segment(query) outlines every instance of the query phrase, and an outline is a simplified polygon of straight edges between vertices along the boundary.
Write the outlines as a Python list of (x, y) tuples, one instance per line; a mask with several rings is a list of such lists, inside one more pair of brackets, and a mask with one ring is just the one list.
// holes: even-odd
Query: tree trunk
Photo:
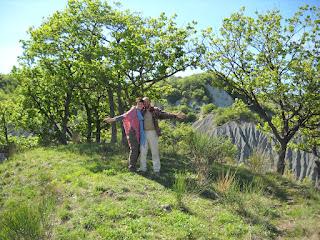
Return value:
[(316, 160), (315, 163), (316, 167), (315, 168), (316, 179), (315, 180), (315, 188), (320, 191), (320, 160)]
[(277, 168), (277, 172), (282, 175), (284, 174), (285, 166), (285, 159), (287, 147), (287, 143), (282, 143), (280, 146), (280, 150), (278, 152), (278, 157)]
[(59, 144), (67, 145), (67, 141), (66, 134), (60, 131), (59, 133), (58, 131), (59, 136), (58, 137), (58, 141), (61, 143)]
[[(110, 109), (110, 116), (113, 117), (115, 116), (115, 107), (113, 93), (111, 89), (109, 87), (108, 92), (108, 97)], [(117, 141), (117, 134), (116, 123), (112, 123), (111, 125), (112, 129), (111, 127), (112, 130), (111, 143), (116, 143)]]
[(4, 133), (6, 144), (9, 145), (8, 131), (6, 121), (5, 116), (6, 115), (2, 114), (2, 121)]
[(94, 110), (95, 114), (96, 130), (96, 142), (99, 143), (101, 142), (101, 121), (100, 121), (98, 108), (95, 108)]
[(67, 133), (68, 129), (67, 125), (69, 120), (70, 113), (70, 109), (69, 109), (71, 101), (72, 95), (71, 93), (72, 89), (69, 93), (68, 91), (67, 93), (64, 105), (64, 114), (61, 125), (62, 128), (60, 140), (61, 143), (66, 145), (67, 143)]
[(87, 132), (86, 139), (87, 137), (87, 142), (90, 143), (92, 142), (92, 119), (91, 110), (86, 101), (84, 101), (84, 105), (86, 110), (87, 120)]
[(55, 121), (53, 116), (50, 111), (48, 111), (41, 105), (41, 101), (37, 100), (37, 97), (34, 95), (29, 91), (29, 94), (30, 96), (34, 101), (38, 107), (39, 111), (51, 122), (54, 128), (54, 129), (58, 135), (58, 141), (63, 144), (66, 144), (66, 137), (63, 137), (63, 135), (61, 129), (59, 127), (57, 122)]
[[(119, 115), (122, 115), (124, 112), (123, 103), (122, 105), (121, 96), (121, 91), (122, 89), (120, 83), (119, 83), (117, 87), (117, 99), (118, 109)], [(128, 144), (126, 134), (123, 126), (121, 123), (121, 130), (122, 136), (121, 141), (123, 145), (127, 145)]]

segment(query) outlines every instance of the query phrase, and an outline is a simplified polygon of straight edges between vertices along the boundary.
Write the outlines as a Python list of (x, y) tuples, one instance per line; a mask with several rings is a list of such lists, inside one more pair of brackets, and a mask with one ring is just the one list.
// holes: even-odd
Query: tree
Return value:
[(9, 74), (7, 75), (0, 75), (0, 144), (5, 144), (3, 145), (9, 146), (12, 141), (10, 138), (10, 133), (14, 129), (18, 129), (19, 123), (18, 125), (19, 120), (19, 116), (21, 113), (21, 109), (18, 103), (19, 98), (16, 94), (16, 90), (18, 83), (16, 78)]
[(312, 119), (320, 114), (320, 85), (319, 64), (320, 54), (319, 50), (320, 44), (320, 28), (319, 24), (320, 8), (306, 6), (300, 8), (290, 19), (283, 19), (279, 11), (269, 11), (264, 14), (256, 13), (256, 18), (244, 16), (244, 8), (223, 21), (219, 36), (212, 34), (210, 28), (204, 33), (208, 40), (208, 49), (205, 64), (208, 70), (216, 73), (220, 78), (221, 84), (232, 97), (241, 99), (249, 108), (257, 113), (265, 123), (265, 129), (271, 132), (278, 146), (278, 156), (277, 171), (283, 175), (285, 167), (285, 157), (288, 144), (301, 128), (313, 128)]
[(9, 134), (8, 130), (10, 123), (12, 119), (12, 102), (6, 99), (3, 99), (3, 97), (0, 97), (1, 98), (0, 103), (0, 142), (6, 144), (4, 145), (9, 145), (10, 141), (9, 140)]
[[(92, 140), (92, 134), (96, 131), (96, 141), (100, 143), (101, 118), (106, 115), (122, 114), (129, 106), (137, 96), (151, 92), (154, 83), (162, 80), (190, 66), (195, 66), (200, 57), (202, 48), (190, 43), (195, 40), (190, 36), (194, 33), (194, 27), (190, 25), (178, 29), (173, 19), (169, 19), (163, 14), (158, 18), (151, 19), (126, 11), (121, 11), (99, 0), (69, 0), (66, 10), (56, 12), (42, 23), (40, 27), (29, 30), (29, 39), (22, 41), (24, 50), (19, 71), (25, 99), (24, 105), (26, 109), (35, 109), (42, 119), (41, 129), (45, 130), (42, 135), (46, 136), (51, 135), (60, 143), (65, 144), (70, 139), (79, 119), (86, 119), (87, 123), (81, 125), (81, 132), (85, 132), (88, 143)], [(117, 127), (113, 123), (111, 141), (115, 142), (117, 138)]]
[[(26, 102), (31, 102), (31, 107), (36, 108), (45, 119), (44, 124), (48, 124), (52, 127), (59, 142), (63, 144), (67, 144), (67, 139), (72, 136), (72, 130), (68, 127), (71, 116), (77, 111), (78, 96), (85, 97), (84, 90), (88, 80), (97, 80), (91, 77), (92, 71), (97, 70), (102, 57), (99, 45), (99, 36), (95, 36), (101, 32), (101, 23), (98, 22), (101, 16), (109, 14), (110, 9), (109, 5), (87, 0), (81, 1), (69, 0), (67, 9), (60, 12), (56, 12), (50, 17), (38, 28), (29, 30), (30, 39), (23, 41), (24, 52), (21, 58), (21, 79), (23, 79), (24, 90), (23, 92), (26, 97)], [(95, 95), (101, 95), (96, 88), (91, 91), (98, 94)], [(101, 85), (96, 84), (97, 87)]]
[(203, 46), (199, 45), (194, 37), (195, 29), (195, 23), (191, 23), (184, 27), (178, 27), (175, 21), (175, 16), (169, 18), (163, 13), (157, 18), (132, 18), (126, 30), (121, 32), (116, 35), (116, 39), (122, 39), (122, 41), (118, 41), (116, 47), (116, 54), (119, 58), (116, 65), (118, 70), (128, 81), (131, 86), (130, 91), (142, 95), (152, 88), (154, 84), (167, 78), (181, 71), (183, 71), (188, 67), (196, 67), (204, 50)]

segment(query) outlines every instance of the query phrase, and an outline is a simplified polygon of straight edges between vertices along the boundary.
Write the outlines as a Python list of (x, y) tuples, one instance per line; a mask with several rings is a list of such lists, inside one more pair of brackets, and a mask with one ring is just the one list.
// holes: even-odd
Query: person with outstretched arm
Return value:
[(144, 125), (145, 141), (140, 143), (140, 172), (146, 172), (147, 168), (146, 159), (148, 150), (148, 146), (150, 146), (152, 155), (153, 169), (156, 176), (159, 176), (160, 172), (160, 163), (159, 148), (158, 139), (161, 134), (161, 131), (159, 127), (158, 120), (161, 119), (185, 119), (186, 115), (183, 113), (174, 114), (163, 111), (160, 109), (151, 105), (148, 96), (143, 98), (144, 103), (144, 107), (142, 111), (143, 115), (144, 121), (143, 120)]
[(108, 117), (104, 119), (105, 122), (110, 123), (115, 122), (122, 121), (127, 137), (130, 150), (128, 162), (129, 166), (128, 165), (129, 171), (135, 172), (136, 168), (137, 160), (139, 156), (140, 148), (140, 144), (144, 144), (146, 139), (145, 139), (143, 119), (142, 111), (144, 104), (142, 98), (136, 98), (136, 106), (133, 106), (130, 110), (123, 114), (112, 118)]

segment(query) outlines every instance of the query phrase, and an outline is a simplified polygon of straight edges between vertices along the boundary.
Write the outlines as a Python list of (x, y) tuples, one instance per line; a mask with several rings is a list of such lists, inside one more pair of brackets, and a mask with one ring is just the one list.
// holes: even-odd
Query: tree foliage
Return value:
[(19, 103), (19, 97), (16, 92), (18, 84), (17, 79), (13, 75), (10, 74), (6, 75), (0, 75), (0, 145), (4, 145), (7, 146), (13, 141), (12, 136), (12, 130), (18, 131), (23, 123), (21, 116), (22, 116), (22, 111), (21, 107)]
[(241, 99), (249, 108), (257, 113), (265, 122), (265, 129), (272, 133), (279, 147), (279, 154), (277, 171), (283, 174), (285, 165), (284, 160), (288, 144), (301, 128), (314, 129), (314, 119), (320, 115), (320, 88), (319, 65), (320, 28), (319, 24), (320, 8), (306, 6), (300, 8), (290, 19), (283, 19), (279, 11), (269, 11), (263, 14), (257, 13), (256, 18), (245, 16), (243, 9), (224, 20), (218, 36), (212, 34), (210, 29), (205, 32), (208, 42), (208, 50), (205, 63), (207, 68), (220, 76), (221, 84), (232, 97)]
[[(184, 27), (178, 27), (175, 21), (175, 16), (170, 18), (163, 14), (156, 18), (146, 18), (128, 11), (121, 11), (119, 8), (98, 0), (69, 0), (66, 10), (56, 12), (42, 23), (40, 27), (29, 29), (29, 39), (22, 41), (24, 50), (23, 54), (20, 59), (20, 67), (17, 74), (23, 86), (24, 105), (25, 109), (33, 109), (32, 114), (38, 115), (40, 131), (43, 137), (50, 137), (65, 145), (75, 132), (80, 132), (90, 143), (94, 133), (96, 141), (100, 142), (102, 123), (102, 118), (106, 115), (122, 114), (133, 102), (136, 96), (142, 96), (147, 94), (154, 95), (154, 84), (174, 74), (187, 68), (196, 66), (204, 47), (197, 45), (195, 37), (195, 23), (191, 23)], [(116, 125), (112, 124), (112, 141), (116, 141)]]

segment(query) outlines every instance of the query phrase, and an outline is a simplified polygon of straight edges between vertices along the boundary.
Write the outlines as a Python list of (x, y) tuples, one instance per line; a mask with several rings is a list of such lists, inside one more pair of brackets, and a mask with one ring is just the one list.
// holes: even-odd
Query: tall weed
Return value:
[(199, 183), (202, 185), (206, 184), (208, 182), (211, 169), (214, 162), (223, 162), (227, 158), (234, 158), (236, 154), (237, 150), (236, 146), (232, 144), (230, 140), (222, 137), (211, 137), (207, 135), (193, 132), (189, 136), (188, 142), (189, 148), (189, 156), (198, 176)]
[(236, 177), (236, 172), (231, 172), (229, 168), (226, 173), (223, 170), (216, 181), (216, 189), (221, 193), (225, 194), (232, 190), (236, 187), (236, 180), (235, 175)]
[(264, 154), (260, 151), (258, 150), (254, 150), (250, 157), (248, 159), (246, 163), (246, 164), (249, 168), (251, 170), (254, 172), (259, 173), (264, 173), (268, 171), (271, 167), (271, 159)]
[(178, 207), (182, 207), (183, 205), (183, 197), (186, 192), (186, 175), (183, 173), (177, 173), (175, 177), (175, 181), (173, 187), (173, 191), (174, 189), (177, 205)]
[(238, 194), (240, 190), (239, 183), (236, 178), (236, 171), (232, 172), (229, 168), (226, 172), (226, 174), (223, 170), (219, 175), (215, 183), (215, 187), (218, 192), (223, 196), (223, 200), (230, 202), (238, 201), (239, 198), (239, 194)]

